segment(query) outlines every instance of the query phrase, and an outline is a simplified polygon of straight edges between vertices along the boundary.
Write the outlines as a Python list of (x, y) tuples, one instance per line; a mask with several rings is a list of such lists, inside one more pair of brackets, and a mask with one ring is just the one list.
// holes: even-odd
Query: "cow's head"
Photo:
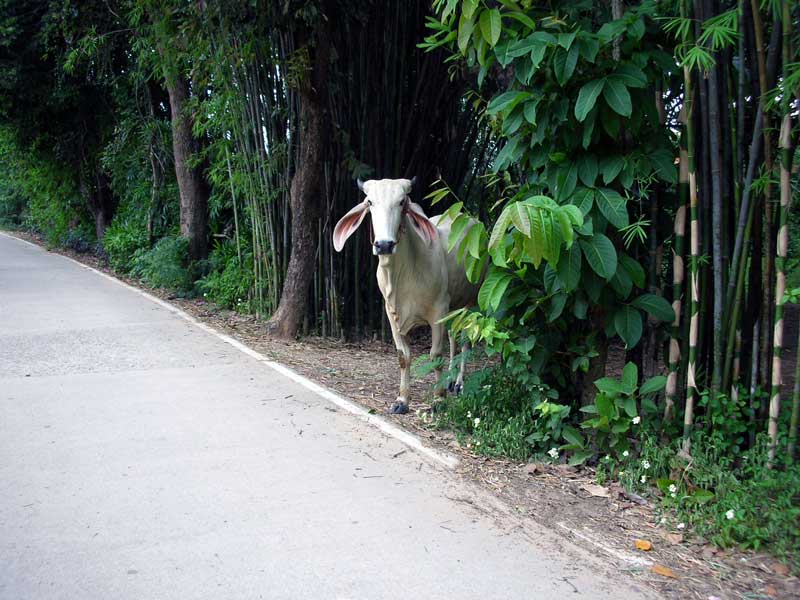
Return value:
[(409, 196), (415, 179), (382, 179), (363, 182), (358, 179), (358, 187), (366, 196), (365, 200), (344, 215), (334, 228), (333, 239), (335, 251), (341, 251), (346, 241), (355, 231), (364, 219), (367, 213), (371, 214), (374, 234), (373, 255), (393, 255), (403, 233), (406, 217), (418, 234), (429, 245), (437, 236), (437, 229), (425, 215), (421, 207), (410, 200)]

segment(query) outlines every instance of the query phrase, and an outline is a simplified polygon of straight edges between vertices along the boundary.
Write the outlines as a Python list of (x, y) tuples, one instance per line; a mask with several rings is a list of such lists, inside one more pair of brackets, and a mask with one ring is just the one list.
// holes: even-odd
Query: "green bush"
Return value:
[(558, 397), (556, 392), (540, 382), (532, 382), (527, 386), (521, 385), (518, 378), (505, 368), (500, 366), (472, 373), (465, 381), (463, 392), (459, 396), (450, 398), (446, 401), (439, 425), (453, 428), (463, 440), (468, 436), (476, 451), (488, 455), (502, 455), (517, 460), (525, 460), (536, 454), (544, 453), (560, 446), (564, 421), (569, 414), (571, 408), (554, 402)]
[(135, 219), (123, 219), (115, 218), (106, 231), (103, 241), (103, 246), (112, 268), (123, 273), (128, 273), (133, 265), (133, 259), (139, 251), (146, 251), (149, 246), (149, 241), (146, 229)]
[(208, 259), (210, 270), (205, 277), (197, 282), (197, 287), (206, 299), (225, 308), (234, 309), (238, 311), (250, 311), (250, 293), (254, 283), (253, 275), (252, 256), (249, 252), (245, 252), (240, 262), (234, 243), (229, 240), (217, 245)]
[(148, 285), (152, 287), (159, 287), (181, 292), (189, 292), (193, 286), (193, 281), (188, 254), (188, 240), (179, 236), (167, 236), (158, 241), (151, 250), (139, 249), (135, 254), (132, 261), (131, 274), (141, 279)]

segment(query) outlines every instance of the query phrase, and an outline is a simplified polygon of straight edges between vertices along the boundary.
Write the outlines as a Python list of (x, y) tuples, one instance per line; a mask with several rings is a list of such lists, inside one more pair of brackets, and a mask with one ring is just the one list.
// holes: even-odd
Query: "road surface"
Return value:
[(0, 234), (0, 599), (230, 599), (527, 598), (639, 598), (653, 595), (634, 586), (610, 565), (549, 530), (516, 519), (476, 486), (459, 480), (452, 472), (216, 337), (139, 294), (64, 257)]

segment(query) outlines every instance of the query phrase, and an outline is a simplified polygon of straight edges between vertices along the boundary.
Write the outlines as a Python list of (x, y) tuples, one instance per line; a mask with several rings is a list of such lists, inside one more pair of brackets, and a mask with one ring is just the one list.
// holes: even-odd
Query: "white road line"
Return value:
[(569, 532), (578, 538), (593, 545), (598, 548), (617, 559), (628, 563), (643, 567), (653, 565), (652, 561), (644, 558), (635, 556), (626, 552), (618, 550), (609, 546), (598, 540), (569, 526), (563, 522), (559, 522), (555, 524)]
[[(394, 438), (420, 453), (448, 468), (453, 469), (460, 463), (455, 456), (425, 446), (418, 437), (376, 415), (369, 413), (367, 409), (314, 382), (282, 364), (271, 360), (254, 349), (200, 321), (176, 306), (70, 257), (56, 252), (52, 253), (140, 295), (253, 358), (282, 375), (290, 379), (382, 431), (386, 435)], [(45, 250), (41, 246), (20, 238), (9, 233), (0, 231), (0, 235), (28, 244), (40, 250)]]

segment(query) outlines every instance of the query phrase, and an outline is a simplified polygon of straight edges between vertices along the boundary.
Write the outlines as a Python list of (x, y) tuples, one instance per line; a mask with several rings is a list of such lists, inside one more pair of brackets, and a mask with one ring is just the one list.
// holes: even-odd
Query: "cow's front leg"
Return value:
[(434, 370), (436, 378), (435, 390), (434, 394), (437, 401), (443, 399), (445, 395), (445, 388), (440, 384), (442, 369), (441, 361), (443, 341), (444, 331), (444, 325), (435, 322), (431, 324), (432, 344), (430, 354), (430, 358), (434, 365)]
[(390, 313), (389, 320), (393, 337), (397, 351), (398, 360), (400, 371), (400, 383), (399, 394), (396, 399), (390, 406), (388, 412), (392, 414), (403, 414), (408, 413), (409, 399), (410, 376), (409, 372), (411, 356), (410, 345), (408, 340), (408, 336), (401, 334)]

